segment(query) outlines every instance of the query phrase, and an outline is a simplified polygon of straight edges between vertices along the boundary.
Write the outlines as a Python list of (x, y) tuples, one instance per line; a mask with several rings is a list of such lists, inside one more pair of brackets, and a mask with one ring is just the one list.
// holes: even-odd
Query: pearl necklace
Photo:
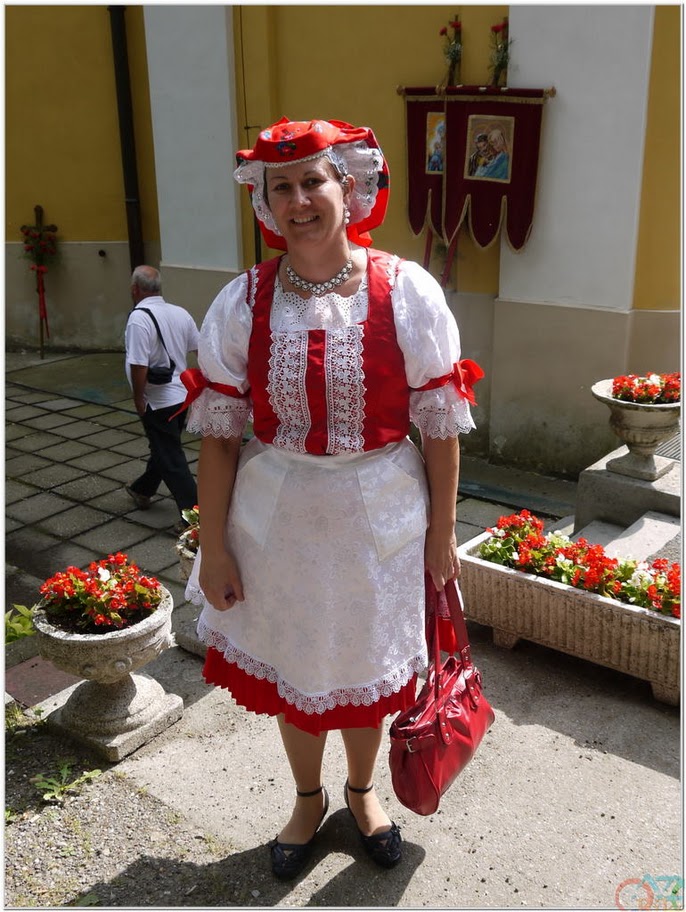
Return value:
[(306, 292), (310, 292), (316, 296), (320, 296), (337, 287), (345, 283), (349, 277), (353, 266), (353, 262), (351, 257), (346, 263), (332, 278), (322, 282), (312, 282), (304, 279), (295, 272), (290, 264), (286, 264), (286, 272), (289, 282), (294, 286)]

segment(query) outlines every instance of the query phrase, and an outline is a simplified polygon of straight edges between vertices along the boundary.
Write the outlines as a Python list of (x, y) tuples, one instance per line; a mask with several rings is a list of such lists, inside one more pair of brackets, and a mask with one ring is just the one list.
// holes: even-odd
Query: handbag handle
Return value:
[[(444, 591), (457, 641), (457, 647), (462, 663), (465, 674), (465, 683), (474, 706), (478, 705), (480, 696), (479, 687), (479, 672), (474, 668), (471, 657), (471, 649), (464, 614), (464, 605), (461, 592), (455, 579), (447, 581)], [(433, 654), (431, 663), (434, 667), (434, 680), (435, 694), (437, 701), (439, 694), (439, 678), (437, 671), (441, 666), (438, 627), (438, 612), (436, 604), (434, 612), (434, 622), (432, 650)]]
[(462, 654), (464, 650), (470, 648), (470, 644), (464, 614), (464, 604), (461, 592), (455, 579), (447, 580), (444, 590), (457, 640), (459, 652)]

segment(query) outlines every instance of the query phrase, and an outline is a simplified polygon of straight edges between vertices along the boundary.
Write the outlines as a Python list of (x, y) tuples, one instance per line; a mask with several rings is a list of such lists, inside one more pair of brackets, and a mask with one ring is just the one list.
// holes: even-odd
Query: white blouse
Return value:
[[(334, 292), (304, 299), (295, 293), (285, 291), (276, 279), (270, 321), (272, 336), (269, 369), (270, 400), (283, 426), (274, 442), (296, 452), (305, 452), (302, 429), (289, 431), (289, 416), (303, 396), (308, 331), (321, 330), (331, 333), (334, 344), (326, 345), (331, 358), (340, 362), (332, 365), (331, 377), (362, 360), (357, 356), (364, 343), (362, 324), (367, 319), (368, 301), (367, 272), (354, 295), (344, 297)], [(407, 386), (413, 389), (452, 372), (454, 364), (460, 360), (459, 330), (439, 285), (431, 275), (415, 262), (401, 261), (391, 295), (397, 341), (404, 355)], [(233, 386), (244, 392), (248, 389), (247, 370), (248, 348), (251, 334), (253, 301), (248, 301), (248, 279), (245, 273), (224, 287), (211, 305), (202, 324), (198, 353), (199, 367), (210, 382)], [(410, 393), (410, 419), (424, 435), (444, 439), (466, 433), (475, 427), (468, 404), (451, 382), (437, 389)], [(207, 388), (189, 408), (188, 431), (218, 437), (241, 436), (252, 413), (251, 398), (238, 399)], [(349, 425), (350, 408), (364, 412), (364, 374), (358, 370), (358, 403), (331, 403), (331, 415), (344, 414)], [(348, 440), (344, 449), (348, 452), (363, 448)], [(335, 383), (328, 395), (337, 396)], [(300, 411), (296, 420), (303, 421)]]

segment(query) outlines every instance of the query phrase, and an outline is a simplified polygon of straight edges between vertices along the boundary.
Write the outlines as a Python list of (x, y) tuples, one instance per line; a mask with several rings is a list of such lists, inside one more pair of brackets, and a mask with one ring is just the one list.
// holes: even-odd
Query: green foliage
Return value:
[(81, 786), (101, 775), (101, 769), (85, 771), (74, 779), (71, 779), (73, 766), (73, 761), (66, 760), (62, 761), (56, 776), (47, 776), (41, 773), (30, 780), (37, 790), (42, 792), (43, 801), (62, 803), (69, 792), (75, 793), (79, 791)]
[(30, 636), (35, 634), (35, 630), (32, 623), (33, 608), (27, 608), (26, 606), (14, 604), (10, 610), (5, 613), (5, 645), (14, 642), (26, 636)]
[(96, 893), (91, 892), (81, 897), (74, 902), (69, 905), (76, 907), (95, 906), (100, 905), (100, 900)]

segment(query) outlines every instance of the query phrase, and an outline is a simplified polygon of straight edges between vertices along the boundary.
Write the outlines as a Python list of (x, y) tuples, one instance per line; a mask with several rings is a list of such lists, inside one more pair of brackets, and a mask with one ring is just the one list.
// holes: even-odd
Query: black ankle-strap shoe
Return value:
[(356, 824), (363, 847), (372, 860), (381, 867), (392, 868), (402, 860), (402, 839), (399, 828), (395, 822), (391, 823), (390, 829), (377, 834), (368, 835), (363, 834), (350, 807), (348, 796), (348, 791), (360, 794), (364, 794), (372, 790), (373, 785), (366, 788), (354, 788), (347, 781), (344, 787), (344, 796), (346, 805)]
[(329, 797), (325, 788), (322, 786), (310, 792), (295, 791), (299, 797), (312, 797), (324, 793), (324, 806), (321, 818), (312, 836), (308, 842), (303, 844), (291, 844), (279, 842), (277, 837), (269, 843), (271, 857), (272, 871), (275, 876), (282, 880), (289, 880), (298, 876), (306, 866), (311, 857), (314, 841), (328, 810), (329, 804)]

